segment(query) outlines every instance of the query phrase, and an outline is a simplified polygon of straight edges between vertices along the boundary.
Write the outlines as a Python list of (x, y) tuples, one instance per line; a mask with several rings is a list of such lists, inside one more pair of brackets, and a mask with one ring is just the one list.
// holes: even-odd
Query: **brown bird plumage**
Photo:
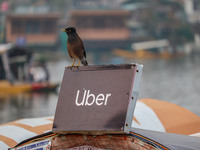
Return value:
[[(70, 67), (78, 67), (80, 65), (80, 61), (84, 66), (87, 66), (88, 64), (86, 58), (86, 54), (85, 50), (84, 45), (81, 39), (76, 32), (76, 29), (73, 27), (69, 27), (65, 29), (62, 30), (65, 31), (68, 36), (67, 45), (68, 53), (70, 57), (74, 59), (74, 60), (72, 64)], [(74, 66), (74, 64), (77, 58), (78, 60), (79, 58), (79, 62), (77, 66)]]

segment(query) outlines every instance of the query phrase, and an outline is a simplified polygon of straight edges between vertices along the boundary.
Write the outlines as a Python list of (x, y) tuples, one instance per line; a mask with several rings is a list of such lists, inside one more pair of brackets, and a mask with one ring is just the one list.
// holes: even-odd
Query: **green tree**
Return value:
[(174, 54), (175, 53), (177, 52), (177, 46), (194, 40), (194, 33), (192, 27), (187, 21), (182, 5), (179, 3), (166, 0), (154, 0), (154, 4), (152, 4), (145, 10), (145, 14), (143, 20), (143, 24), (144, 30), (146, 30), (149, 36), (153, 39), (162, 39), (164, 38), (169, 40), (172, 46)]

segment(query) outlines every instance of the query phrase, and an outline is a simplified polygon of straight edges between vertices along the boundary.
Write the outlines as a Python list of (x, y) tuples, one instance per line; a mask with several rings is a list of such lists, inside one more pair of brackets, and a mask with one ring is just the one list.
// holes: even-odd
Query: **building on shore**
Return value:
[(128, 28), (127, 25), (128, 18), (130, 17), (130, 13), (129, 11), (119, 10), (73, 10), (75, 11), (71, 11), (70, 19), (68, 24), (77, 28), (77, 31), (79, 35), (86, 44), (88, 49), (94, 49), (98, 47), (98, 49), (107, 49), (105, 50), (111, 49), (116, 47), (121, 48), (122, 48), (126, 47), (129, 42), (130, 44), (130, 33)]
[(28, 46), (46, 46), (50, 47), (56, 45), (58, 38), (57, 22), (61, 15), (57, 14), (8, 14), (6, 18), (6, 42), (11, 42), (15, 43), (16, 42), (20, 39), (24, 38), (24, 43)]

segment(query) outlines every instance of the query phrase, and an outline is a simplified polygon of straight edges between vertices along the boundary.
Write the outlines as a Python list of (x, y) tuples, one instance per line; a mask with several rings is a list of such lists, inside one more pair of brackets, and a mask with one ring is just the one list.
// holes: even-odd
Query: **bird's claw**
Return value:
[(69, 66), (66, 68), (71, 69), (75, 66)]
[(79, 66), (69, 66), (66, 68), (73, 70), (71, 69), (75, 68), (79, 69)]
[(79, 66), (73, 66), (78, 69), (79, 69)]

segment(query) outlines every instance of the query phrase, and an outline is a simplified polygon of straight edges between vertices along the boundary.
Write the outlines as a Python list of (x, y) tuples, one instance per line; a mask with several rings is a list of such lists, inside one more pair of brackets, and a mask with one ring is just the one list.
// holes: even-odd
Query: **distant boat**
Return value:
[(3, 80), (1, 80), (0, 83), (0, 95), (3, 94), (13, 94), (27, 92), (45, 92), (56, 91), (56, 90), (59, 85), (58, 83), (49, 83), (47, 82), (33, 83), (20, 82), (13, 84), (12, 85), (9, 81)]
[(11, 93), (15, 93), (30, 92), (35, 91), (39, 92), (44, 91), (55, 91), (59, 84), (57, 83), (50, 83), (48, 80), (49, 77), (47, 68), (45, 67), (45, 63), (41, 61), (40, 63), (36, 64), (33, 63), (32, 58), (32, 52), (28, 51), (25, 47), (20, 47), (9, 43), (10, 44), (1, 44), (0, 47), (0, 94)]
[(156, 53), (145, 50), (133, 51), (126, 50), (122, 49), (115, 49), (114, 48), (113, 53), (116, 55), (121, 57), (133, 59), (134, 58), (150, 59), (160, 58), (165, 59), (169, 59), (174, 57), (173, 55), (167, 52)]
[(113, 52), (115, 55), (120, 56), (126, 58), (134, 58), (151, 59), (160, 58), (164, 59), (168, 59), (176, 57), (181, 56), (181, 54), (174, 54), (170, 53), (169, 49), (170, 45), (168, 40), (164, 39), (160, 40), (152, 41), (148, 41), (142, 42), (132, 43), (131, 48), (133, 49), (129, 50), (119, 49), (114, 49)]

